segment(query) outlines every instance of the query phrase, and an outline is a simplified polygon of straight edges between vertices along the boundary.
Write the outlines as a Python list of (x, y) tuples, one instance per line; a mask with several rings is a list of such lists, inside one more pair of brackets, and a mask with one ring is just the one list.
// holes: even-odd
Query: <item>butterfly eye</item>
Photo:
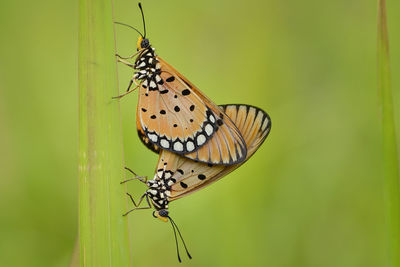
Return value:
[(150, 43), (148, 39), (146, 38), (142, 40), (140, 46), (141, 44), (141, 48), (144, 49), (149, 47), (150, 45)]
[(169, 212), (168, 211), (168, 210), (163, 209), (159, 211), (159, 215), (162, 217), (168, 217)]

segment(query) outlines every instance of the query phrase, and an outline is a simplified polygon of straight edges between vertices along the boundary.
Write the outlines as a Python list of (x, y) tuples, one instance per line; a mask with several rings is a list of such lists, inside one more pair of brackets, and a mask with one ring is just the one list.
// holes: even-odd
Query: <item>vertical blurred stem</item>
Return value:
[(123, 155), (119, 105), (117, 101), (111, 99), (112, 96), (118, 95), (113, 22), (111, 0), (79, 0), (79, 159), (79, 234), (80, 260), (81, 266), (130, 266), (130, 254), (128, 226), (127, 219), (122, 216), (127, 207), (124, 188), (119, 183), (123, 176)]
[(400, 198), (399, 181), (398, 162), (397, 147), (395, 131), (395, 126), (391, 85), (388, 36), (386, 17), (386, 0), (378, 0), (378, 42), (377, 46), (378, 74), (378, 88), (380, 96), (380, 104), (383, 130), (384, 176), (384, 185), (387, 238), (389, 256), (389, 262), (388, 266), (393, 267), (400, 267)]

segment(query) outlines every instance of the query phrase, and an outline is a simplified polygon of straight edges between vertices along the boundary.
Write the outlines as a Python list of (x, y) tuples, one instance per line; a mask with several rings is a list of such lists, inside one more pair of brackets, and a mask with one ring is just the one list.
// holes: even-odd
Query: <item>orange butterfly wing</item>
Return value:
[[(163, 150), (161, 152), (158, 164), (156, 177), (161, 178), (165, 170), (172, 174), (172, 178), (176, 181), (171, 187), (168, 201), (177, 199), (201, 189), (206, 186), (218, 180), (242, 165), (243, 163), (228, 166), (220, 165), (215, 165), (197, 162), (184, 158), (168, 151)], [(245, 105), (223, 105), (223, 110), (236, 124), (239, 130), (242, 132), (248, 148), (248, 152), (246, 160), (252, 156), (264, 141), (270, 132), (271, 126), (271, 120), (267, 113), (256, 107)]]
[(137, 123), (139, 135), (144, 143), (153, 151), (157, 151), (158, 147), (197, 161), (210, 163), (227, 165), (239, 163), (245, 159), (247, 152), (246, 144), (237, 128), (228, 116), (224, 116), (224, 112), (170, 65), (160, 58), (156, 57), (161, 71), (156, 89), (155, 81), (145, 81), (140, 85), (137, 115)]

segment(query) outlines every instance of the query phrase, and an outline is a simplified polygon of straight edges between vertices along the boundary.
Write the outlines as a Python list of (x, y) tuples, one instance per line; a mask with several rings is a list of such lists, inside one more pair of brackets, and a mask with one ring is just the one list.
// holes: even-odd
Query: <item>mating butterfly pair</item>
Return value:
[[(181, 238), (189, 258), (191, 258), (177, 226), (169, 216), (168, 203), (194, 192), (216, 181), (231, 172), (245, 162), (256, 151), (266, 138), (271, 128), (271, 122), (269, 117), (265, 112), (258, 108), (246, 105), (229, 105), (217, 106), (176, 70), (157, 55), (147, 39), (143, 11), (139, 2), (144, 26), (144, 36), (136, 28), (120, 23), (136, 30), (140, 35), (137, 44), (138, 53), (126, 58), (118, 56), (118, 60), (136, 70), (129, 84), (127, 92), (119, 97), (123, 96), (139, 88), (139, 98), (137, 112), (137, 126), (139, 137), (147, 147), (160, 155), (154, 178), (148, 181), (142, 177), (134, 177), (147, 185), (148, 189), (136, 203), (131, 195), (130, 196), (135, 208), (125, 214), (137, 209), (149, 209), (153, 205), (155, 209), (153, 216), (164, 221), (170, 220), (175, 236), (179, 262), (180, 260), (176, 231)], [(125, 60), (136, 56), (134, 64)], [(147, 201), (147, 206), (139, 207), (143, 200)], [(133, 83), (137, 84), (134, 89), (130, 89)]]

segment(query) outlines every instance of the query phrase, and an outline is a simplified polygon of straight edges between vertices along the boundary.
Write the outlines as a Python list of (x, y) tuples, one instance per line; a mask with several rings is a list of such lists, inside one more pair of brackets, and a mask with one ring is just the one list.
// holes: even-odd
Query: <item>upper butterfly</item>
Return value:
[[(139, 2), (144, 26), (144, 36), (135, 28), (122, 23), (118, 23), (132, 28), (140, 34), (137, 44), (138, 52), (131, 56), (124, 58), (117, 55), (119, 61), (136, 70), (129, 84), (127, 92), (119, 97), (124, 96), (139, 87), (139, 98), (137, 112), (137, 126), (139, 135), (149, 148), (157, 151), (161, 148), (181, 155), (192, 160), (214, 164), (228, 165), (240, 163), (246, 158), (247, 152), (246, 144), (241, 134), (235, 125), (222, 109), (215, 104), (182, 75), (158, 56), (146, 36), (145, 22), (142, 8)], [(134, 64), (126, 61), (136, 56)], [(132, 83), (136, 83), (136, 87), (130, 91)]]

